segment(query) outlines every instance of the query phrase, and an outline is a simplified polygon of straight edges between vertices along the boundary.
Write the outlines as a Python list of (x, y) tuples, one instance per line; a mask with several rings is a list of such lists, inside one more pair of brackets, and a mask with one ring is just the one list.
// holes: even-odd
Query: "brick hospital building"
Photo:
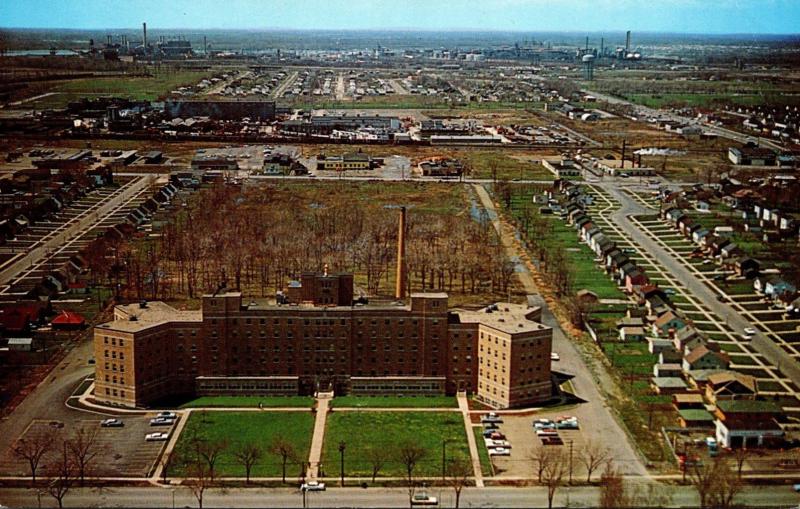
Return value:
[(298, 395), (332, 388), (337, 394), (451, 395), (460, 390), (474, 393), (477, 399), (495, 408), (526, 406), (544, 401), (552, 396), (550, 365), (552, 330), (539, 323), (541, 308), (500, 302), (477, 311), (448, 310), (448, 296), (443, 293), (412, 293), (410, 303), (390, 302), (383, 304), (353, 302), (353, 275), (304, 274), (301, 281), (290, 284), (286, 295), (278, 295), (278, 305), (243, 301), (241, 293), (229, 292), (203, 296), (201, 310), (181, 311), (161, 302), (116, 306), (114, 320), (97, 326), (93, 334), (96, 363), (95, 399), (104, 404), (143, 408), (156, 401), (175, 396), (224, 395)]

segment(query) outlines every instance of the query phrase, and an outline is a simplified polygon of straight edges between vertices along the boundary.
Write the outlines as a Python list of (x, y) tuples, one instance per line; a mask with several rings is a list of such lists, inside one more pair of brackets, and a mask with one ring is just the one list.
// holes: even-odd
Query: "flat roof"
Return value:
[(457, 310), (453, 311), (461, 323), (479, 323), (509, 334), (514, 334), (547, 330), (551, 328), (527, 318), (535, 308), (531, 308), (526, 305), (509, 303), (497, 303), (477, 311), (465, 311)]

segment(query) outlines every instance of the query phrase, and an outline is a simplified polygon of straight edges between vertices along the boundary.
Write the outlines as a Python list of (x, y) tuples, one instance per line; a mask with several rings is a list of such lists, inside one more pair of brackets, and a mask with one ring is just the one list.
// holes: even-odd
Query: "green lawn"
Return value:
[(480, 460), (482, 473), (484, 477), (493, 476), (493, 470), (487, 448), (485, 446), (481, 428), (475, 427), (473, 430)]
[(323, 469), (327, 476), (337, 476), (340, 472), (340, 460), (339, 443), (345, 441), (345, 476), (371, 476), (370, 451), (377, 449), (388, 455), (388, 459), (380, 472), (379, 476), (405, 476), (405, 467), (398, 457), (398, 445), (411, 441), (427, 451), (413, 472), (418, 476), (433, 476), (441, 474), (442, 462), (442, 442), (447, 439), (446, 454), (448, 458), (459, 457), (469, 459), (469, 452), (462, 415), (455, 412), (334, 412), (328, 416), (323, 452)]
[(314, 404), (315, 400), (311, 397), (301, 396), (275, 396), (269, 397), (247, 396), (207, 396), (200, 397), (180, 405), (180, 408), (224, 407), (236, 408), (237, 407), (258, 407), (260, 403), (263, 408), (290, 407), (304, 407), (311, 408)]
[[(251, 476), (277, 477), (281, 475), (281, 457), (269, 452), (270, 445), (275, 438), (281, 436), (293, 445), (297, 458), (303, 462), (307, 461), (313, 432), (314, 416), (313, 412), (231, 412), (209, 411), (207, 412), (193, 412), (177, 443), (177, 450), (188, 454), (191, 437), (196, 436), (215, 442), (227, 442), (227, 446), (216, 465), (218, 476), (244, 476), (244, 468), (235, 461), (234, 451), (246, 443), (256, 443), (263, 451), (262, 459), (254, 466)], [(301, 468), (296, 460), (287, 465), (287, 477), (295, 478), (299, 476)]]
[(39, 109), (64, 107), (68, 102), (85, 97), (117, 96), (143, 100), (156, 100), (169, 94), (169, 92), (181, 86), (195, 84), (205, 77), (208, 73), (197, 71), (180, 71), (168, 72), (164, 71), (149, 77), (127, 77), (123, 76), (99, 77), (72, 80), (59, 83), (46, 91), (58, 93), (28, 104)]
[(330, 406), (334, 408), (350, 407), (369, 408), (457, 408), (458, 406), (456, 398), (444, 396), (343, 396), (336, 397), (330, 402)]

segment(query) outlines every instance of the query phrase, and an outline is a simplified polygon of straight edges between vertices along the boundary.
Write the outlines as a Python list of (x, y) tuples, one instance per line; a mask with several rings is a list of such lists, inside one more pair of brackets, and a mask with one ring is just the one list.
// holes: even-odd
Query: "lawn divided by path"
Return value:
[[(275, 437), (282, 436), (292, 444), (300, 461), (307, 462), (314, 424), (314, 415), (311, 411), (305, 412), (245, 412), (197, 411), (192, 413), (176, 445), (178, 451), (188, 451), (189, 442), (194, 433), (207, 440), (218, 441), (227, 441), (228, 445), (217, 464), (217, 474), (221, 476), (244, 476), (245, 472), (243, 467), (235, 461), (234, 452), (245, 443), (255, 443), (263, 450), (262, 458), (253, 469), (251, 475), (255, 477), (277, 477), (281, 475), (281, 458), (269, 452), (270, 445)], [(301, 469), (299, 462), (295, 461), (287, 465), (287, 479), (298, 479)]]
[(242, 407), (258, 407), (260, 403), (263, 408), (290, 407), (302, 407), (311, 408), (314, 404), (315, 400), (311, 397), (301, 396), (275, 396), (269, 397), (247, 396), (206, 396), (194, 399), (181, 405), (180, 408), (225, 407), (231, 408)]
[(335, 397), (330, 403), (330, 407), (335, 408), (351, 407), (360, 408), (457, 408), (458, 406), (456, 398), (443, 396), (410, 396), (406, 397), (400, 396), (344, 396), (340, 397)]
[(482, 428), (474, 427), (473, 430), (481, 466), (482, 476), (488, 477), (493, 475), (493, 470), (487, 448), (486, 447), (482, 431)]
[(389, 458), (378, 476), (405, 476), (405, 466), (397, 457), (397, 445), (407, 442), (415, 442), (427, 452), (414, 471), (415, 476), (435, 476), (441, 474), (442, 462), (442, 442), (447, 439), (446, 457), (469, 459), (469, 452), (462, 414), (455, 412), (410, 412), (333, 412), (328, 417), (323, 452), (323, 470), (327, 476), (339, 476), (340, 460), (339, 443), (345, 441), (345, 476), (371, 476), (370, 451), (374, 448), (385, 451)]

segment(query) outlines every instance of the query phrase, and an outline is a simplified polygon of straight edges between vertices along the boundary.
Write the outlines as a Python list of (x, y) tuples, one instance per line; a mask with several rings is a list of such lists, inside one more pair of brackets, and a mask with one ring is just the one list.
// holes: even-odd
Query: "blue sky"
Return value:
[(248, 29), (277, 28), (300, 29), (382, 29), (544, 31), (591, 31), (632, 29), (637, 31), (703, 33), (767, 33), (780, 34), (797, 33), (800, 20), (800, 0), (123, 0), (0, 0), (0, 27), (80, 28), (95, 29), (137, 27), (145, 20), (152, 28), (207, 28)]

